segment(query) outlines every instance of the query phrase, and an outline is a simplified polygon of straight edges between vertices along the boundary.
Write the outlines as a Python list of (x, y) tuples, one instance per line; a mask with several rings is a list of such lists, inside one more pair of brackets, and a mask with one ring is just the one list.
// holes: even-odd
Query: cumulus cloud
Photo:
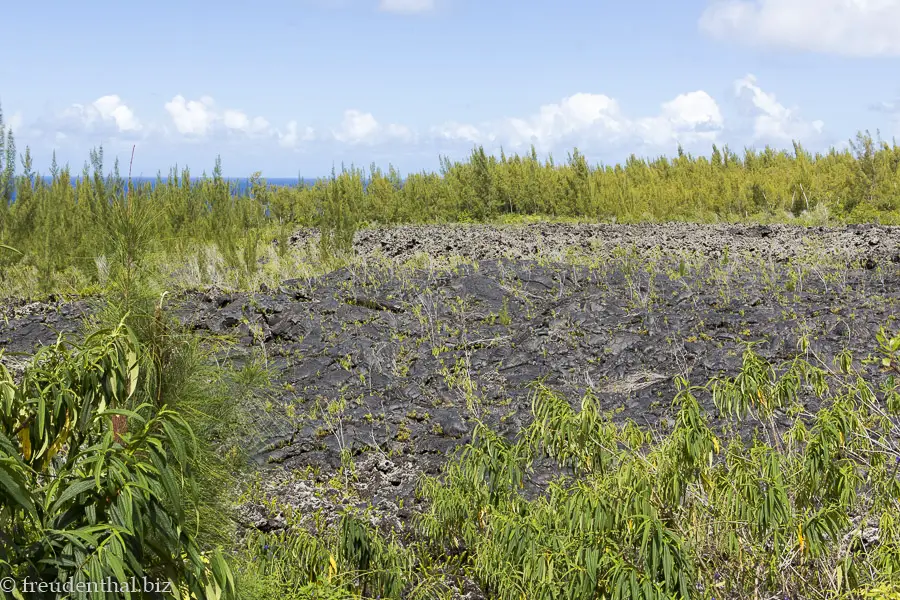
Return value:
[(75, 104), (64, 110), (60, 115), (60, 125), (65, 129), (95, 131), (102, 129), (106, 129), (113, 133), (132, 133), (140, 131), (143, 127), (131, 108), (126, 105), (118, 95), (106, 95), (87, 105)]
[(336, 141), (352, 144), (372, 144), (391, 140), (412, 141), (413, 137), (411, 130), (404, 126), (395, 124), (381, 125), (371, 113), (366, 113), (353, 109), (345, 111), (341, 126), (331, 133)]
[(682, 94), (662, 105), (660, 114), (653, 117), (639, 119), (636, 123), (637, 136), (647, 145), (662, 147), (676, 143), (691, 144), (703, 141), (714, 142), (724, 127), (724, 120), (717, 102), (705, 91), (700, 90)]
[[(298, 152), (311, 149), (330, 152), (372, 154), (376, 145), (392, 152), (451, 153), (479, 144), (494, 152), (501, 146), (513, 152), (527, 151), (532, 143), (540, 153), (566, 151), (576, 146), (590, 156), (620, 156), (624, 154), (670, 154), (679, 143), (692, 151), (719, 142), (782, 145), (796, 139), (812, 144), (825, 141), (823, 121), (810, 120), (761, 87), (754, 76), (749, 75), (734, 82), (734, 101), (744, 108), (748, 120), (725, 118), (717, 100), (702, 89), (686, 92), (669, 99), (648, 114), (630, 115), (616, 99), (600, 93), (577, 93), (536, 108), (530, 115), (512, 116), (484, 122), (447, 122), (426, 130), (413, 130), (404, 125), (379, 121), (371, 112), (355, 109), (345, 110), (336, 124), (314, 129), (295, 120), (276, 126), (263, 117), (232, 108), (220, 108), (210, 96), (190, 100), (178, 94), (165, 104), (168, 126), (150, 122), (142, 124), (118, 96), (105, 96), (86, 106), (74, 105), (66, 112), (66, 120), (53, 122), (31, 137), (59, 134), (55, 142), (84, 140), (83, 132), (98, 132), (109, 138), (121, 138), (120, 132), (140, 130), (141, 140), (157, 136), (216, 144), (229, 140), (251, 141), (255, 148), (279, 148)], [(897, 115), (897, 103), (881, 103), (879, 109)]]
[(287, 148), (297, 147), (298, 143), (311, 141), (315, 139), (315, 132), (312, 128), (307, 126), (301, 131), (297, 122), (293, 120), (287, 123), (286, 132), (278, 131), (276, 135), (281, 146)]
[(378, 9), (384, 12), (405, 13), (409, 14), (427, 12), (432, 10), (436, 7), (434, 0), (380, 0)]
[(177, 131), (181, 134), (203, 136), (209, 132), (217, 118), (214, 109), (214, 100), (206, 95), (199, 100), (186, 100), (182, 95), (178, 95), (164, 105), (169, 114)]
[(753, 136), (755, 141), (782, 143), (820, 135), (823, 131), (824, 124), (821, 120), (807, 121), (801, 118), (797, 110), (787, 108), (779, 102), (774, 94), (766, 92), (761, 89), (753, 75), (748, 75), (734, 82), (735, 95), (746, 102), (755, 114)]
[(723, 128), (724, 121), (718, 103), (703, 90), (680, 95), (662, 105), (659, 114), (650, 117), (634, 118), (625, 114), (616, 100), (604, 94), (577, 93), (558, 102), (541, 106), (535, 114), (524, 118), (509, 118), (477, 126), (452, 122), (433, 129), (432, 133), (438, 138), (484, 144), (497, 142), (515, 148), (533, 145), (542, 151), (575, 145), (590, 147), (610, 147), (627, 143), (657, 147), (679, 142), (688, 143), (704, 140), (714, 140)]
[(525, 119), (510, 118), (500, 128), (499, 134), (509, 138), (515, 146), (533, 143), (542, 147), (550, 146), (576, 135), (582, 135), (616, 137), (622, 134), (627, 125), (627, 121), (623, 116), (617, 102), (610, 97), (600, 94), (578, 93), (563, 99), (559, 102), (541, 106), (537, 114)]
[(883, 101), (873, 105), (870, 108), (875, 111), (887, 115), (890, 121), (890, 135), (894, 137), (900, 137), (900, 97), (896, 100), (892, 101)]
[(714, 0), (702, 14), (699, 23), (700, 29), (714, 38), (732, 40), (755, 45), (858, 57), (887, 56), (900, 56), (900, 0)]
[(872, 105), (871, 109), (877, 112), (900, 116), (900, 99), (893, 101), (882, 101)]
[[(451, 121), (439, 126), (432, 128), (432, 134), (440, 139), (453, 140), (462, 140), (473, 143), (477, 143), (485, 141), (485, 135), (476, 126), (469, 124), (463, 124)], [(490, 139), (487, 141), (494, 141)]]
[(432, 133), (441, 139), (466, 141), (480, 144), (498, 142), (514, 147), (533, 145), (542, 148), (548, 148), (574, 136), (599, 136), (614, 137), (620, 135), (625, 128), (626, 122), (616, 101), (602, 94), (577, 93), (558, 102), (541, 106), (535, 114), (524, 118), (512, 117), (479, 125), (450, 122), (432, 129)]
[(226, 128), (251, 134), (263, 134), (270, 131), (271, 127), (269, 123), (265, 118), (258, 116), (251, 119), (244, 112), (237, 110), (225, 110), (222, 119)]
[(437, 9), (439, 0), (314, 0), (300, 0), (307, 4), (328, 9), (354, 9), (369, 10), (376, 9), (381, 12), (412, 15), (431, 12)]
[(723, 124), (723, 119), (718, 105), (714, 99), (704, 91), (700, 90), (680, 95), (671, 101), (662, 105), (662, 117), (677, 130), (698, 130), (711, 131), (720, 129)]
[(401, 124), (380, 124), (372, 114), (353, 109), (345, 111), (340, 126), (324, 136), (320, 135), (311, 127), (301, 127), (296, 120), (289, 121), (284, 128), (276, 128), (266, 119), (260, 116), (251, 117), (241, 110), (231, 109), (219, 109), (211, 97), (206, 96), (196, 100), (189, 100), (179, 95), (164, 105), (177, 132), (189, 138), (197, 139), (213, 135), (217, 132), (238, 133), (252, 137), (273, 139), (283, 148), (294, 148), (303, 142), (331, 140), (352, 145), (361, 144), (369, 145), (391, 141), (412, 141), (414, 136), (411, 130)]
[(119, 96), (115, 95), (108, 95), (100, 98), (93, 103), (93, 106), (99, 113), (102, 119), (114, 121), (117, 127), (120, 131), (134, 131), (140, 129), (141, 125), (130, 108), (123, 103)]
[(169, 102), (165, 103), (165, 109), (168, 113), (176, 130), (182, 135), (196, 137), (204, 137), (211, 134), (218, 129), (230, 132), (245, 134), (251, 136), (277, 136), (278, 132), (274, 130), (268, 120), (260, 116), (252, 118), (242, 111), (235, 109), (227, 109), (219, 110), (213, 98), (205, 95), (198, 100), (188, 100), (181, 95), (177, 95)]

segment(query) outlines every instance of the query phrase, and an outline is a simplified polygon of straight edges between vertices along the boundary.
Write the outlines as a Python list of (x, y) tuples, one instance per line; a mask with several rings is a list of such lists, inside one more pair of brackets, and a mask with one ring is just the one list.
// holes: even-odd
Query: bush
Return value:
[[(61, 341), (39, 350), (18, 384), (5, 368), (0, 367), (0, 543), (0, 577), (28, 578), (51, 582), (99, 582), (109, 578), (121, 582), (143, 577), (169, 582), (198, 598), (220, 598), (234, 593), (230, 570), (220, 554), (202, 555), (187, 506), (198, 490), (190, 466), (197, 449), (195, 434), (185, 420), (163, 401), (158, 405), (145, 401), (138, 392), (148, 374), (141, 369), (144, 349), (131, 329), (122, 324), (111, 329), (98, 331), (77, 347)], [(74, 597), (104, 597), (99, 593), (76, 593)]]
[[(490, 598), (552, 600), (563, 598), (629, 599), (792, 598), (895, 598), (900, 585), (900, 479), (900, 401), (900, 336), (881, 331), (874, 362), (888, 375), (878, 388), (864, 378), (847, 352), (835, 357), (833, 369), (817, 355), (774, 366), (748, 348), (739, 374), (718, 378), (699, 388), (680, 380), (674, 429), (657, 441), (632, 422), (618, 424), (600, 410), (599, 399), (587, 393), (578, 411), (553, 391), (539, 384), (534, 395), (534, 421), (511, 443), (480, 424), (465, 450), (445, 467), (443, 476), (424, 479), (420, 492), (431, 504), (418, 523), (434, 554), (461, 556), (463, 570), (477, 579)], [(705, 393), (724, 419), (749, 420), (756, 434), (748, 444), (737, 438), (725, 446), (713, 432), (697, 399)], [(552, 458), (563, 474), (527, 496), (523, 493), (537, 458)], [(775, 430), (775, 413), (797, 415), (788, 431)], [(815, 414), (806, 413), (800, 398), (817, 396), (823, 407)]]

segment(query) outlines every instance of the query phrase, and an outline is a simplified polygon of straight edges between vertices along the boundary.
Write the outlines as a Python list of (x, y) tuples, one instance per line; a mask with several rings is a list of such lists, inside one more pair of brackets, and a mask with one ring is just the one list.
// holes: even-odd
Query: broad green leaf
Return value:
[(50, 513), (56, 513), (65, 503), (81, 494), (90, 490), (98, 490), (93, 478), (74, 482), (68, 485), (62, 492), (50, 508)]
[(16, 462), (12, 458), (0, 457), (0, 489), (5, 497), (9, 498), (25, 510), (29, 518), (35, 521), (38, 520), (37, 512), (26, 481), (17, 467)]

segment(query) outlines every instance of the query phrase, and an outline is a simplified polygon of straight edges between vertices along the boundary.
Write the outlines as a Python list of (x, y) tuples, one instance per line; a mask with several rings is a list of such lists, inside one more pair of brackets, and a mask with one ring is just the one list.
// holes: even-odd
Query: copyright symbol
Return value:
[(13, 592), (16, 588), (16, 584), (15, 580), (11, 577), (8, 577), (0, 579), (0, 592), (4, 592), (9, 593)]

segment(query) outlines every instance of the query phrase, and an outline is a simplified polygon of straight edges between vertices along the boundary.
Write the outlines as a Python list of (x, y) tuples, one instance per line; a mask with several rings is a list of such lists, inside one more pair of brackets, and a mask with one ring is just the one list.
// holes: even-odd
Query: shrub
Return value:
[[(141, 400), (137, 392), (146, 374), (141, 368), (143, 350), (133, 331), (123, 324), (111, 329), (98, 331), (78, 346), (61, 341), (39, 350), (18, 384), (5, 368), (0, 367), (0, 535), (0, 577), (30, 578), (50, 582), (99, 582), (109, 578), (121, 582), (144, 577), (166, 581), (198, 598), (219, 598), (235, 592), (230, 570), (220, 554), (213, 552), (208, 559), (202, 555), (186, 504), (197, 488), (189, 467), (197, 446), (193, 431), (183, 418), (162, 402), (159, 406)], [(75, 597), (103, 597), (99, 592)]]

